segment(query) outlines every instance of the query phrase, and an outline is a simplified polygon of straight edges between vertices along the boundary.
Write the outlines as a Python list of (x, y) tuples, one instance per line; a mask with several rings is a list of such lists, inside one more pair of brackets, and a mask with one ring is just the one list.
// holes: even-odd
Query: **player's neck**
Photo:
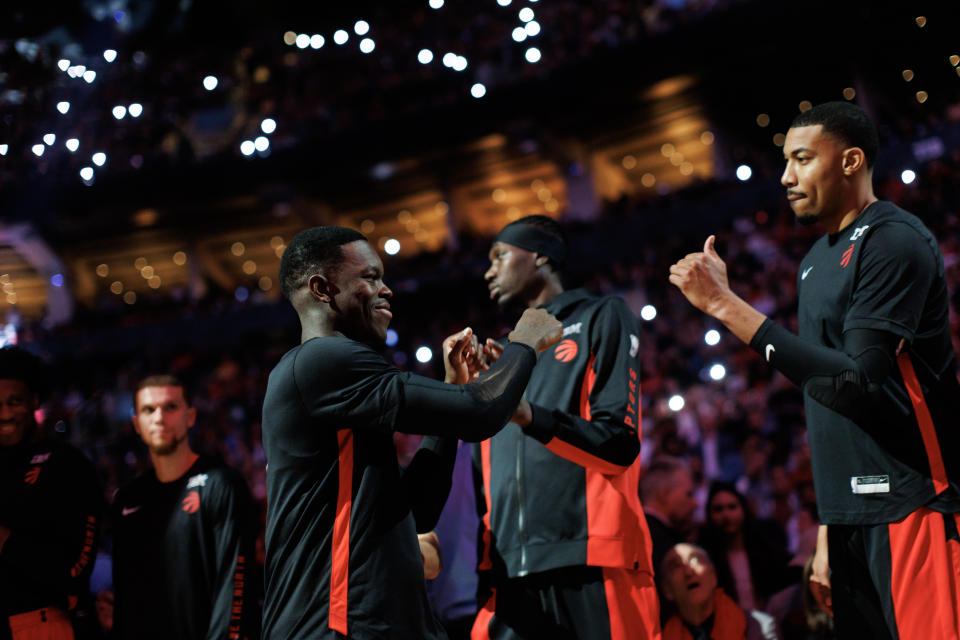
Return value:
[(543, 285), (527, 302), (528, 308), (535, 308), (548, 303), (564, 291), (563, 287), (557, 279), (553, 278), (547, 278), (543, 280)]
[(828, 233), (833, 234), (840, 232), (853, 223), (854, 221), (869, 205), (878, 200), (873, 191), (872, 184), (868, 183), (852, 193), (847, 203), (826, 223)]
[(191, 450), (186, 440), (175, 451), (165, 455), (159, 455), (152, 452), (150, 454), (151, 459), (157, 479), (162, 483), (174, 482), (183, 476), (195, 463), (199, 456)]

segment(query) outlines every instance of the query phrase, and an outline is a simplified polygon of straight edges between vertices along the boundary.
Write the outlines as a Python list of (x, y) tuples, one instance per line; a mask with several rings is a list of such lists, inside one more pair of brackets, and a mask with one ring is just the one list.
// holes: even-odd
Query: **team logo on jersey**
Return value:
[(189, 514), (194, 514), (199, 510), (200, 504), (200, 497), (198, 491), (192, 491), (182, 500), (182, 510)]
[(844, 252), (840, 263), (842, 268), (846, 268), (851, 260), (855, 245), (851, 244)]
[(631, 358), (636, 356), (638, 354), (640, 345), (638, 336), (631, 334), (629, 335), (630, 343), (630, 347), (629, 354)]
[(801, 276), (801, 280), (805, 280), (809, 273), (811, 272), (814, 267), (812, 266), (807, 268), (802, 272)]
[(186, 489), (189, 489), (197, 487), (204, 487), (206, 482), (208, 478), (207, 474), (198, 474), (189, 478)]
[(554, 355), (557, 360), (564, 363), (572, 361), (576, 357), (578, 350), (576, 342), (570, 338), (562, 341), (556, 346)]
[(864, 226), (856, 228), (850, 238), (851, 241), (855, 241), (864, 235), (865, 231), (869, 228), (869, 225), (864, 225)]
[(24, 481), (27, 484), (34, 485), (37, 481), (39, 476), (42, 468), (38, 466), (34, 466), (25, 474)]

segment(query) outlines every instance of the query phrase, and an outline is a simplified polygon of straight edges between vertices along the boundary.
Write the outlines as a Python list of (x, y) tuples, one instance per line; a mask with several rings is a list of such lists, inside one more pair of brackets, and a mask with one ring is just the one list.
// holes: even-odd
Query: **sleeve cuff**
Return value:
[(531, 423), (523, 429), (524, 433), (532, 437), (545, 444), (554, 438), (557, 430), (557, 420), (553, 411), (547, 409), (531, 403), (532, 419)]

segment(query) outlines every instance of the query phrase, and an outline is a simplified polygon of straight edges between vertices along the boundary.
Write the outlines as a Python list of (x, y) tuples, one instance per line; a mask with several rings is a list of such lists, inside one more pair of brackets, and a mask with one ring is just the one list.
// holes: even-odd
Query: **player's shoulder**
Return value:
[(368, 345), (351, 339), (339, 336), (313, 338), (300, 345), (299, 350), (295, 355), (295, 366), (299, 367), (308, 362), (311, 367), (318, 366), (328, 369), (339, 370), (355, 362), (376, 361), (386, 362), (378, 352)]
[(75, 472), (90, 473), (95, 472), (95, 468), (91, 460), (77, 447), (67, 442), (46, 438), (34, 444), (31, 451), (31, 464), (43, 464), (48, 463), (60, 467), (67, 468)]
[(227, 464), (220, 457), (204, 455), (200, 457), (186, 475), (186, 489), (192, 489), (198, 487), (212, 487), (230, 489), (241, 487), (246, 487), (246, 481), (241, 472)]
[(858, 232), (863, 235), (874, 239), (878, 237), (893, 241), (899, 240), (908, 241), (920, 239), (926, 241), (934, 239), (932, 234), (920, 218), (890, 202), (884, 201), (877, 201), (867, 209), (862, 217), (855, 224), (854, 235)]

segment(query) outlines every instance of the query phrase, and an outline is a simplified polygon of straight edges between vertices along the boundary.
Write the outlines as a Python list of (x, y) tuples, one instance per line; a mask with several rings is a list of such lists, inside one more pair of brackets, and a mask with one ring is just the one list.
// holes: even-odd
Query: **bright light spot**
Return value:
[(69, 69), (70, 65), (70, 61), (67, 59), (60, 59), (58, 62), (58, 67), (59, 67), (61, 71), (66, 71)]
[(71, 138), (65, 141), (65, 145), (67, 149), (71, 152), (75, 152), (79, 147), (79, 140), (75, 138)]
[(444, 0), (428, 0), (428, 4), (431, 8), (436, 10), (442, 8), (444, 5)]
[(8, 150), (8, 145), (6, 144), (0, 144), (0, 156), (4, 156), (7, 154)]
[(533, 37), (539, 34), (541, 30), (540, 24), (536, 20), (531, 20), (524, 25), (524, 29), (528, 37)]
[(913, 170), (907, 169), (901, 173), (901, 179), (904, 184), (910, 184), (914, 182), (916, 178), (916, 174)]
[(538, 62), (541, 58), (541, 53), (539, 49), (535, 47), (531, 47), (526, 51), (525, 56), (526, 60), (530, 63), (534, 63)]
[(497, 0), (497, 4), (503, 7), (509, 6), (511, 4), (512, 0)]
[(66, 70), (67, 75), (72, 78), (76, 78), (81, 76), (82, 75), (78, 72), (77, 72), (75, 67), (71, 66)]
[(357, 35), (362, 36), (368, 33), (370, 29), (369, 25), (366, 21), (362, 20), (358, 20), (354, 26), (354, 31)]
[(674, 395), (669, 398), (668, 402), (668, 406), (672, 411), (677, 412), (684, 408), (685, 402), (682, 396), (678, 395)]
[(710, 346), (716, 346), (720, 341), (721, 335), (716, 329), (712, 329), (707, 331), (704, 337), (705, 343)]
[(452, 69), (459, 72), (465, 70), (468, 64), (466, 58), (462, 56), (457, 56), (452, 65), (451, 64)]
[(385, 242), (384, 247), (384, 251), (389, 255), (396, 255), (400, 250), (401, 246), (399, 241), (395, 239), (391, 238)]
[(262, 152), (266, 151), (269, 147), (269, 139), (264, 136), (258, 136), (254, 142), (254, 146), (256, 150)]
[(51, 284), (55, 287), (62, 287), (64, 282), (64, 278), (62, 274), (58, 273), (51, 276), (50, 280)]
[(52, 133), (48, 133), (43, 136), (43, 140), (46, 145), (51, 146), (55, 143), (56, 139), (56, 135)]
[(242, 286), (237, 288), (235, 291), (235, 299), (239, 302), (245, 302), (249, 297), (249, 290)]
[(91, 157), (91, 159), (95, 165), (99, 166), (103, 166), (105, 164), (107, 157), (105, 153), (101, 152), (95, 152)]
[(297, 34), (294, 32), (289, 30), (284, 33), (283, 38), (284, 43), (288, 45), (295, 45), (297, 38)]
[(70, 103), (66, 101), (62, 101), (57, 103), (56, 108), (61, 114), (65, 114), (69, 111), (70, 107)]
[(143, 109), (142, 105), (138, 103), (131, 103), (128, 108), (128, 112), (131, 117), (135, 118), (139, 117), (142, 113)]
[(102, 54), (107, 63), (111, 63), (115, 60), (117, 56), (117, 52), (112, 49), (107, 49)]
[(433, 357), (433, 352), (428, 346), (422, 346), (416, 349), (415, 356), (418, 362), (423, 363), (427, 363), (431, 361)]
[(359, 47), (361, 52), (365, 54), (371, 53), (375, 48), (375, 42), (370, 38), (364, 38), (360, 43)]
[(397, 332), (393, 329), (388, 329), (386, 336), (386, 342), (385, 340), (387, 346), (395, 346), (398, 342), (399, 338)]
[(528, 22), (534, 18), (534, 13), (532, 9), (528, 7), (523, 7), (519, 12), (519, 19), (524, 23)]
[(657, 314), (657, 309), (652, 305), (649, 304), (642, 307), (640, 314), (641, 318), (646, 321), (651, 321), (656, 318)]
[(113, 116), (118, 120), (124, 119), (127, 111), (125, 107), (121, 105), (116, 105), (118, 106), (113, 107), (112, 112)]
[(300, 34), (296, 36), (295, 43), (298, 48), (304, 49), (310, 45), (311, 38), (306, 34)]
[(709, 375), (712, 380), (717, 381), (724, 379), (726, 372), (725, 367), (721, 364), (715, 364), (710, 367), (709, 371)]
[(428, 64), (433, 61), (434, 56), (432, 52), (428, 49), (422, 49), (418, 54), (417, 60), (422, 64)]
[(486, 94), (486, 90), (485, 86), (481, 83), (475, 83), (471, 88), (471, 95), (475, 98), (482, 98)]
[(205, 89), (209, 91), (213, 91), (217, 87), (218, 83), (218, 80), (215, 76), (209, 75), (203, 79), (203, 85)]
[(36, 144), (31, 147), (32, 152), (39, 157), (43, 155), (45, 149), (45, 145), (41, 144)]
[(744, 182), (749, 180), (752, 175), (752, 170), (749, 166), (744, 164), (737, 167), (736, 172), (736, 176), (739, 180)]
[(517, 42), (521, 42), (526, 39), (527, 33), (524, 27), (515, 27), (512, 32), (512, 36), (513, 40)]
[(260, 126), (263, 133), (268, 134), (272, 134), (276, 129), (276, 121), (270, 118), (267, 118), (262, 121)]
[(87, 69), (84, 65), (76, 65), (73, 67), (76, 77), (80, 77), (84, 74)]
[(94, 170), (90, 167), (84, 167), (79, 171), (80, 176), (83, 180), (88, 181), (92, 179), (94, 175)]
[(319, 34), (315, 34), (310, 37), (309, 43), (311, 48), (315, 49), (319, 49), (323, 47), (325, 43), (325, 38)]
[(89, 84), (95, 80), (96, 76), (96, 72), (92, 70), (88, 70), (83, 73), (83, 79)]
[(443, 56), (442, 61), (443, 65), (447, 67), (452, 67), (458, 58), (457, 54), (449, 52)]
[(249, 156), (253, 154), (255, 150), (255, 145), (253, 141), (249, 140), (246, 140), (241, 143), (240, 148), (241, 153), (245, 156)]
[(335, 32), (333, 37), (334, 41), (337, 45), (342, 45), (346, 43), (349, 39), (349, 35), (346, 30), (340, 29)]

